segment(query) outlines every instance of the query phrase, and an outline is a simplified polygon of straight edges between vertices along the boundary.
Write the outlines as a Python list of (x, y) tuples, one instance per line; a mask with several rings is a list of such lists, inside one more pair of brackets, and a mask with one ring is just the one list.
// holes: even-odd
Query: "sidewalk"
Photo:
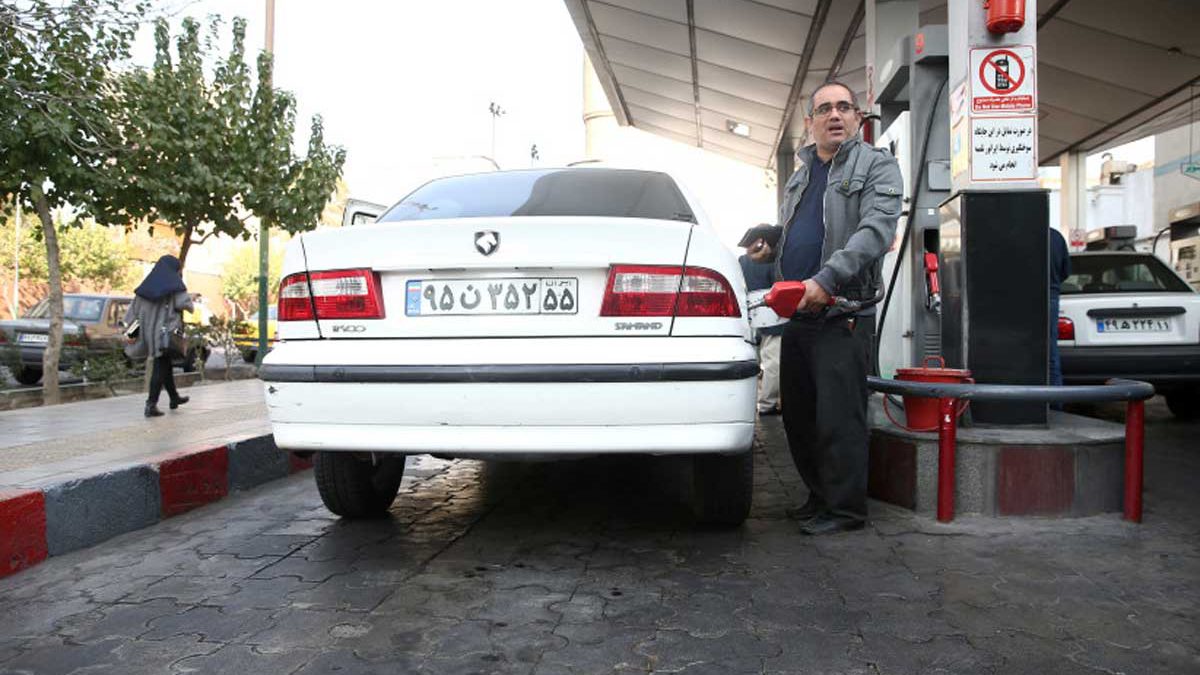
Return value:
[(263, 399), (262, 384), (254, 379), (187, 387), (188, 403), (160, 418), (145, 419), (141, 394), (0, 412), (0, 578), (41, 561), (46, 557), (89, 546), (225, 497), (232, 491), (247, 489), (309, 467), (309, 462), (279, 451), (274, 445)]
[(149, 420), (143, 416), (144, 395), (137, 394), (51, 406), (0, 412), (0, 487), (35, 487), (49, 481), (59, 481), (107, 467), (134, 462), (162, 453), (215, 444), (228, 440), (270, 434), (261, 382), (256, 379), (189, 387), (181, 392), (191, 400), (174, 411), (167, 410), (165, 393), (159, 405), (167, 415)]

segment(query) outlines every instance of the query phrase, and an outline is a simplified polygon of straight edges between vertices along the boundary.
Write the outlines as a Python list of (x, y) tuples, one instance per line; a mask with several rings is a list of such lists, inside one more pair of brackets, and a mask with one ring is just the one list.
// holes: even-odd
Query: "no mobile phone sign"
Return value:
[(971, 109), (973, 113), (1013, 112), (1018, 113), (1033, 112), (1036, 108), (1035, 86), (1033, 70), (1034, 50), (1032, 46), (1020, 45), (1006, 48), (971, 49)]

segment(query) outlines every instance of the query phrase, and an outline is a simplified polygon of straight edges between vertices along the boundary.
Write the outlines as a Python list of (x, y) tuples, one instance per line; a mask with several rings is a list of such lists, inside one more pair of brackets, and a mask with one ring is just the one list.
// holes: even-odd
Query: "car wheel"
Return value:
[(256, 361), (257, 351), (255, 350), (243, 350), (242, 355), (244, 362), (248, 364), (252, 364)]
[(405, 457), (393, 455), (376, 455), (376, 463), (347, 452), (318, 452), (314, 464), (314, 475), (322, 501), (331, 512), (347, 518), (371, 518), (384, 516), (394, 501), (399, 489), (405, 466)]
[(734, 527), (741, 525), (750, 512), (753, 489), (753, 450), (734, 455), (700, 455), (693, 458), (693, 488), (694, 492), (693, 509), (697, 520), (705, 524)]
[(1190, 421), (1200, 419), (1200, 389), (1193, 388), (1174, 391), (1165, 394), (1166, 402), (1170, 411), (1177, 419)]
[(26, 385), (34, 385), (38, 383), (42, 377), (43, 373), (42, 368), (31, 366), (20, 366), (13, 374), (14, 378), (21, 384)]

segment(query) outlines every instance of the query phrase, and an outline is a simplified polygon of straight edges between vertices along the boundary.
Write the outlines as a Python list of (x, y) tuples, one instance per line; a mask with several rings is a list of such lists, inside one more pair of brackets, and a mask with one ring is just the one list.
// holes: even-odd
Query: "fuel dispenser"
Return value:
[(884, 257), (883, 274), (888, 293), (879, 312), (878, 360), (880, 375), (891, 378), (900, 369), (917, 366), (942, 353), (941, 328), (942, 295), (939, 274), (939, 205), (950, 196), (950, 145), (948, 123), (948, 38), (946, 26), (926, 26), (918, 33), (900, 40), (881, 73), (878, 100), (883, 131), (875, 145), (889, 149), (899, 162), (904, 184), (904, 205), (892, 250)]
[[(1048, 238), (1049, 216), (1048, 193), (1031, 180), (990, 184), (964, 179), (953, 158), (968, 151), (954, 144), (978, 143), (973, 137), (955, 134), (969, 124), (963, 109), (969, 78), (988, 76), (979, 89), (998, 91), (997, 98), (1017, 93), (1030, 63), (1017, 63), (1018, 50), (1030, 48), (1032, 26), (1025, 24), (1022, 34), (997, 35), (989, 29), (1023, 30), (1016, 22), (986, 24), (975, 6), (952, 7), (951, 21), (969, 25), (970, 31), (952, 45), (947, 26), (923, 26), (919, 32), (903, 39), (880, 69), (877, 98), (883, 131), (875, 145), (887, 147), (896, 155), (905, 178), (905, 208), (893, 249), (884, 259), (884, 274), (888, 295), (879, 311), (878, 358), (880, 375), (894, 378), (899, 369), (917, 367), (931, 357), (943, 356), (948, 367), (969, 370), (979, 383), (1045, 385), (1048, 380)], [(1044, 425), (1048, 419), (1045, 402), (979, 402), (971, 408), (971, 423), (983, 425)], [(967, 78), (967, 42), (997, 50), (986, 69), (973, 69)], [(995, 3), (989, 19), (998, 18), (1001, 5), (1024, 14), (1024, 3)]]
[(1089, 231), (1085, 239), (1085, 250), (1090, 251), (1119, 250), (1136, 251), (1135, 242), (1137, 238), (1137, 227), (1133, 225), (1125, 225), (1121, 226), (1109, 226)]
[(1170, 231), (1170, 260), (1173, 268), (1195, 289), (1200, 291), (1200, 202), (1174, 210), (1171, 214)]

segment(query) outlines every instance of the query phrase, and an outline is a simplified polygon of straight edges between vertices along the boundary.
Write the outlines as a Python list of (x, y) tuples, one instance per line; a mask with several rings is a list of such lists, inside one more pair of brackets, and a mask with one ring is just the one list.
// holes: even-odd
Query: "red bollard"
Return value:
[(953, 520), (954, 512), (956, 431), (957, 427), (957, 400), (950, 398), (940, 398), (939, 403), (939, 422), (938, 426), (939, 442), (937, 509), (937, 518), (939, 522), (949, 522)]
[(1144, 401), (1128, 401), (1125, 425), (1124, 520), (1138, 523), (1142, 522), (1142, 507), (1144, 452)]

